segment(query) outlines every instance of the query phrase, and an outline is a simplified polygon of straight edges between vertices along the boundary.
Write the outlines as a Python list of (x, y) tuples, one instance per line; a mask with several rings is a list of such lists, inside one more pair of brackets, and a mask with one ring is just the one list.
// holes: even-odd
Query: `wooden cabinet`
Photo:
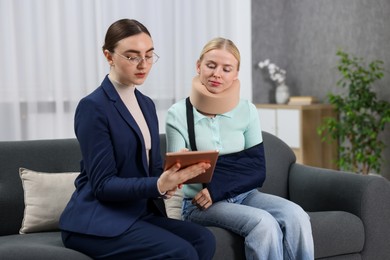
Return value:
[(322, 142), (320, 137), (317, 133), (317, 127), (321, 125), (325, 117), (335, 117), (336, 113), (332, 106), (324, 104), (300, 105), (261, 104), (256, 104), (260, 119), (262, 129), (277, 136), (289, 145), (293, 150), (297, 158), (297, 162), (302, 164), (319, 167), (335, 169), (337, 168), (334, 162), (337, 157), (337, 146), (336, 142), (332, 143)]

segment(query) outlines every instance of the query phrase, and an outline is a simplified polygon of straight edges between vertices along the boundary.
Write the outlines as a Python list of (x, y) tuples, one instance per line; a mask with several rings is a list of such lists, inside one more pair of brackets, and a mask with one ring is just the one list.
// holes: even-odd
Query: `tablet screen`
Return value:
[(211, 167), (203, 173), (185, 182), (185, 184), (194, 183), (208, 183), (211, 181), (214, 170), (218, 156), (219, 152), (216, 150), (210, 150), (208, 151), (196, 151), (176, 152), (166, 153), (164, 170), (168, 169), (178, 162), (180, 163), (182, 168), (185, 168), (191, 165), (201, 162), (205, 162), (210, 163)]

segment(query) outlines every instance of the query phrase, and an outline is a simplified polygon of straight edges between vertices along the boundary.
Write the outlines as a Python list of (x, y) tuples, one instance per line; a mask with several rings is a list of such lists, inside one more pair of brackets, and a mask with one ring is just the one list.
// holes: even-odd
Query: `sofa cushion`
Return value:
[(230, 231), (222, 228), (211, 226), (206, 227), (213, 233), (216, 238), (216, 250), (213, 259), (217, 260), (221, 259), (226, 260), (245, 260), (245, 255), (244, 238)]
[(321, 258), (339, 255), (344, 255), (356, 253), (360, 253), (363, 249), (365, 238), (364, 226), (360, 218), (350, 213), (342, 211), (325, 211), (321, 212), (309, 212), (312, 228), (315, 250), (315, 258)]
[(24, 191), (24, 196), (25, 206), (24, 215), (20, 232), (22, 234), (33, 232), (40, 232), (45, 231), (58, 230), (58, 224), (60, 216), (75, 189), (74, 182), (79, 173), (78, 172), (64, 173), (52, 173), (38, 172), (20, 167), (19, 173), (21, 178)]
[(13, 260), (28, 259), (53, 260), (53, 259), (60, 260), (92, 260), (87, 256), (74, 250), (66, 248), (63, 245), (60, 232), (41, 232), (43, 233), (38, 233), (19, 235), (0, 236), (0, 253), (1, 259)]

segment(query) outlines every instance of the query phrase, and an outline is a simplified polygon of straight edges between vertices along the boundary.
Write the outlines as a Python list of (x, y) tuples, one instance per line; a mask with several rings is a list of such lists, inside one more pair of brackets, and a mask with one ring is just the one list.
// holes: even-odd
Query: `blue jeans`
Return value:
[(310, 219), (307, 213), (298, 205), (288, 200), (274, 195), (266, 194), (255, 189), (237, 196), (215, 203), (206, 210), (201, 210), (192, 204), (190, 199), (184, 199), (183, 204), (183, 219), (189, 221), (195, 222), (205, 226), (217, 226), (231, 231), (245, 238), (245, 249), (246, 259), (276, 260), (287, 259), (314, 260), (314, 249)]

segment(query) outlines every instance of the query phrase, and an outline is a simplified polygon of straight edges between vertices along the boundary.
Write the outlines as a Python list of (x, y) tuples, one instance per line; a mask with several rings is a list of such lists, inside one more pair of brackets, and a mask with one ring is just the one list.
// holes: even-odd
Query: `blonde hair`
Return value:
[(236, 59), (238, 62), (237, 69), (239, 72), (240, 64), (240, 53), (236, 45), (230, 40), (225, 38), (219, 37), (218, 37), (209, 41), (203, 48), (200, 55), (199, 60), (200, 62), (203, 58), (206, 53), (213, 50), (220, 49), (224, 49), (231, 53)]

